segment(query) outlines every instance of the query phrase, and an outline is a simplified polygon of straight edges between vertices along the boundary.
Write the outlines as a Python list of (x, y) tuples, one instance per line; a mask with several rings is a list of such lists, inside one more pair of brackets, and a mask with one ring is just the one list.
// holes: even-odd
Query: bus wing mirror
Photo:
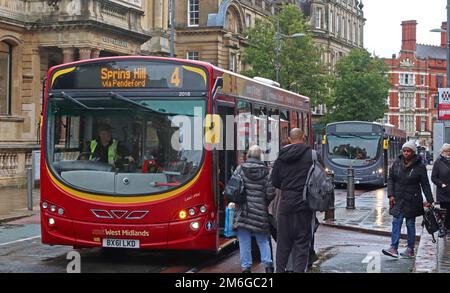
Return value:
[(212, 90), (212, 97), (214, 101), (215, 99), (215, 97), (219, 89), (219, 88), (223, 88), (223, 78), (221, 77), (217, 77)]
[(221, 119), (220, 115), (216, 114), (207, 114), (205, 118), (205, 142), (208, 144), (216, 144), (220, 143), (221, 123)]

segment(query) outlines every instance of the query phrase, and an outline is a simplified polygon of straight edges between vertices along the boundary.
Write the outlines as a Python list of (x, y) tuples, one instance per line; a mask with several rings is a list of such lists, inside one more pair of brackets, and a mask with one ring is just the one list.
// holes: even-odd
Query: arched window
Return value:
[(12, 68), (11, 64), (12, 60), (12, 46), (5, 42), (0, 42), (0, 115), (7, 115), (11, 114), (11, 80)]
[(226, 14), (226, 19), (225, 28), (229, 31), (233, 33), (238, 34), (242, 32), (242, 25), (240, 22), (238, 14), (235, 10), (236, 9), (229, 9)]

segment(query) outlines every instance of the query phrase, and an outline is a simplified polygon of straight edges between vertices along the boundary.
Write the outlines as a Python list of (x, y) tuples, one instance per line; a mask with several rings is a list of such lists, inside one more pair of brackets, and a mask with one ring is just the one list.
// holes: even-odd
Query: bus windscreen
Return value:
[(207, 72), (202, 68), (173, 62), (165, 62), (142, 60), (110, 60), (78, 65), (61, 69), (54, 72), (51, 79), (51, 88), (54, 90), (74, 90), (97, 89), (167, 89), (189, 91), (207, 91)]

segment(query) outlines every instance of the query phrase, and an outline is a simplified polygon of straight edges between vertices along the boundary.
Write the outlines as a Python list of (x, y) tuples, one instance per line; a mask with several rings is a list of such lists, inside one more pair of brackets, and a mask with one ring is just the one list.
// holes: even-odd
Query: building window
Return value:
[(317, 29), (321, 29), (322, 27), (322, 8), (320, 7), (316, 7), (315, 12), (315, 28)]
[(334, 16), (333, 11), (330, 11), (329, 20), (329, 29), (331, 33), (334, 33), (334, 24), (335, 26), (334, 20)]
[(4, 42), (0, 42), (0, 115), (7, 115), (11, 114), (11, 80), (12, 68), (11, 64), (12, 58), (12, 46)]
[(421, 126), (420, 130), (421, 132), (425, 132), (426, 130), (426, 118), (424, 117), (420, 117), (421, 124), (420, 128)]
[(401, 73), (400, 76), (400, 85), (411, 86), (415, 85), (415, 83), (414, 74), (407, 74)]
[(405, 131), (410, 133), (415, 132), (414, 115), (400, 115), (399, 128), (405, 130)]
[(189, 0), (188, 3), (188, 26), (198, 26), (199, 24), (199, 0)]
[(425, 75), (421, 75), (420, 78), (420, 83), (421, 85), (425, 85), (425, 77), (426, 79)]
[(230, 53), (229, 68), (230, 71), (235, 72), (236, 72), (237, 68), (237, 57), (235, 53)]
[(343, 20), (343, 38), (346, 39), (347, 39), (347, 22), (345, 18)]
[(246, 26), (247, 28), (251, 27), (252, 23), (251, 25), (251, 14), (246, 14), (245, 23), (246, 21)]
[(411, 110), (415, 108), (415, 105), (414, 92), (401, 92), (399, 93), (400, 105), (400, 110)]
[(422, 109), (428, 108), (426, 106), (426, 101), (425, 94), (421, 94), (420, 97), (420, 105)]
[(187, 52), (187, 59), (190, 60), (199, 60), (199, 52), (195, 51), (189, 51), (191, 52)]
[(436, 76), (436, 88), (442, 88), (443, 86), (443, 76)]

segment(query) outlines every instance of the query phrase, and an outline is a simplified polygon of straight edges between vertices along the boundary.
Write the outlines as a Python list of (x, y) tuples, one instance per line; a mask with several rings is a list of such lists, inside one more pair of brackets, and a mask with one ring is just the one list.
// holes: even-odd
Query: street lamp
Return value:
[(447, 34), (447, 53), (446, 72), (447, 84), (447, 88), (449, 87), (450, 77), (450, 32), (449, 28), (450, 22), (450, 0), (447, 0), (447, 7), (446, 5), (447, 13), (447, 28), (446, 30), (442, 29), (433, 29), (429, 31), (434, 32), (446, 32)]
[(170, 8), (171, 12), (170, 17), (171, 22), (170, 39), (170, 57), (172, 57), (172, 59), (175, 55), (175, 50), (174, 46), (175, 38), (175, 7), (174, 0), (170, 0)]
[(303, 33), (295, 33), (291, 35), (287, 35), (280, 33), (280, 28), (279, 17), (277, 20), (277, 28), (274, 39), (275, 39), (276, 62), (275, 64), (276, 74), (276, 82), (280, 83), (279, 82), (279, 76), (281, 65), (280, 60), (281, 44), (281, 40), (284, 39), (290, 39), (301, 38), (305, 36), (307, 36)]

